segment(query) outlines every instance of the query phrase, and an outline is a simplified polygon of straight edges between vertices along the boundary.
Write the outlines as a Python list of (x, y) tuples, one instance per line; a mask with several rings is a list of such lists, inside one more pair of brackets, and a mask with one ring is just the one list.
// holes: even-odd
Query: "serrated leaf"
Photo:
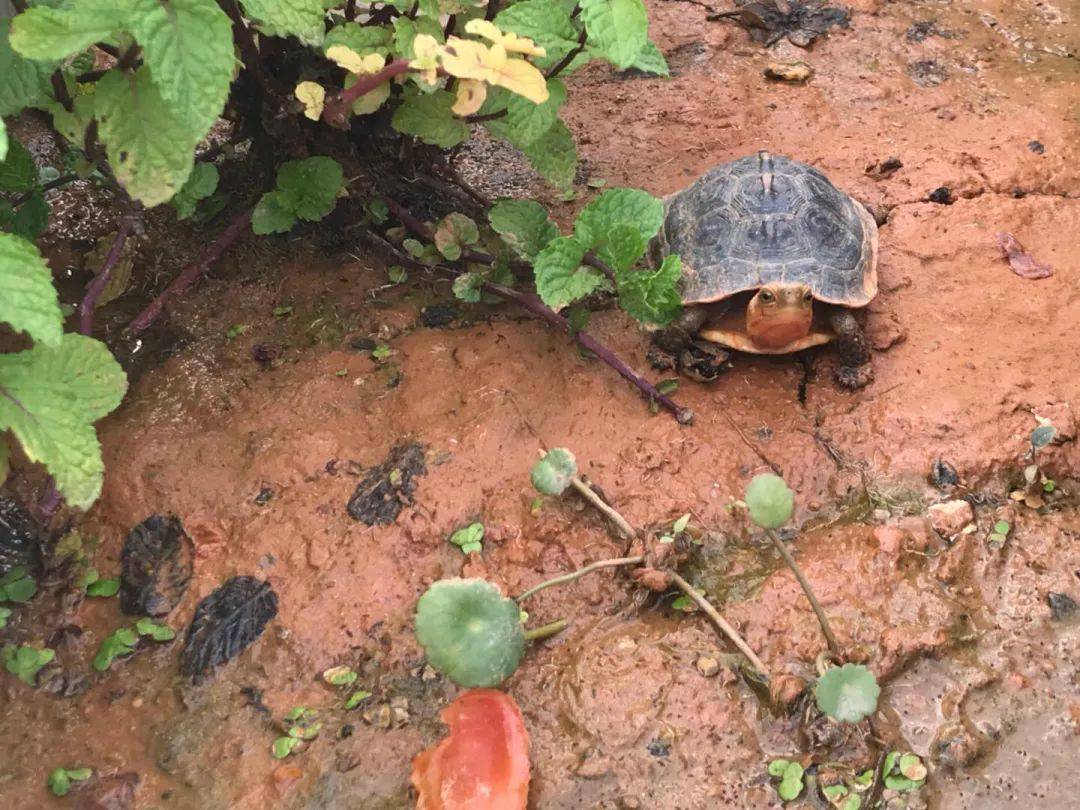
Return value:
[(9, 192), (22, 192), (34, 188), (37, 184), (37, 171), (33, 158), (27, 149), (18, 140), (12, 139), (6, 156), (0, 164), (0, 191)]
[(199, 602), (188, 630), (180, 659), (181, 673), (197, 682), (209, 674), (215, 667), (232, 659), (253, 643), (262, 633), (268, 623), (277, 615), (278, 601), (277, 596), (270, 585), (248, 576), (237, 576), (228, 580), (209, 595)]
[(556, 119), (550, 129), (538, 139), (527, 145), (519, 147), (535, 170), (543, 177), (555, 186), (562, 188), (569, 187), (573, 181), (577, 166), (577, 152), (572, 134), (561, 119)]
[(608, 231), (618, 225), (629, 225), (635, 227), (646, 244), (656, 235), (663, 223), (664, 209), (662, 201), (642, 190), (630, 188), (615, 188), (602, 192), (582, 210), (575, 223), (575, 237), (590, 250), (600, 244)]
[(501, 30), (529, 38), (546, 51), (546, 55), (533, 60), (538, 66), (545, 69), (554, 66), (570, 51), (577, 46), (578, 32), (570, 18), (567, 9), (557, 0), (524, 0), (513, 4), (496, 15), (494, 22)]
[(253, 212), (252, 219), (252, 229), (255, 234), (262, 235), (287, 232), (296, 224), (296, 217), (289, 207), (285, 196), (278, 191), (271, 191), (262, 195)]
[(453, 261), (461, 257), (463, 247), (475, 244), (479, 238), (479, 231), (474, 221), (463, 214), (456, 212), (452, 212), (442, 219), (437, 226), (434, 236), (435, 246), (444, 257)]
[(549, 495), (561, 495), (571, 484), (577, 473), (577, 469), (575, 455), (565, 448), (553, 448), (535, 463), (530, 471), (530, 478), (533, 485), (539, 492)]
[(126, 376), (105, 345), (82, 335), (66, 334), (56, 349), (40, 345), (22, 352), (0, 355), (0, 419), (0, 429), (11, 428), (29, 459), (42, 463), (54, 478), (61, 493), (72, 506), (88, 508), (100, 494), (103, 472), (100, 449), (93, 423), (117, 407), (127, 388)]
[(830, 668), (818, 681), (814, 689), (816, 702), (819, 709), (833, 719), (841, 722), (856, 723), (870, 715), (876, 710), (878, 698), (881, 690), (872, 673), (865, 666), (848, 663), (842, 666)]
[(9, 324), (15, 331), (24, 331), (36, 341), (47, 346), (55, 347), (60, 345), (63, 321), (57, 294), (52, 282), (52, 274), (35, 245), (11, 234), (0, 234), (0, 320)]
[(193, 165), (192, 171), (184, 185), (170, 202), (177, 212), (178, 219), (183, 220), (194, 214), (198, 201), (207, 198), (216, 191), (219, 181), (219, 173), (217, 167), (210, 163), (200, 162)]
[(127, 191), (146, 205), (151, 206), (167, 201), (184, 185), (193, 165), (193, 150), (200, 137), (162, 98), (150, 77), (145, 66), (132, 75), (112, 70), (97, 82), (94, 98), (94, 108), (101, 140), (105, 143), (110, 164)]
[(668, 254), (664, 259), (660, 267), (655, 270), (628, 270), (616, 273), (617, 285), (621, 307), (638, 321), (665, 327), (679, 314), (682, 304), (678, 283), (681, 273), (681, 260), (676, 254)]
[(558, 118), (557, 112), (564, 104), (566, 97), (566, 87), (559, 79), (552, 79), (547, 82), (549, 96), (545, 102), (538, 104), (520, 95), (511, 94), (507, 100), (506, 106), (507, 114), (505, 118), (493, 120), (489, 128), (518, 148), (523, 149), (534, 143), (550, 130)]
[(452, 110), (456, 97), (443, 89), (424, 95), (418, 94), (406, 97), (402, 104), (396, 110), (392, 119), (392, 126), (400, 132), (416, 137), (425, 142), (445, 149), (457, 145), (469, 137), (469, 128), (465, 122), (455, 117)]
[[(9, 39), (11, 20), (0, 18), (0, 75), (3, 79), (0, 83), (0, 116), (4, 116), (16, 114), (26, 107), (40, 107), (46, 105), (51, 99), (50, 77), (56, 64), (50, 57), (43, 61), (36, 61), (25, 58), (12, 49)], [(0, 123), (0, 140), (4, 138), (2, 122)], [(0, 159), (3, 159), (2, 149), (0, 149)]]
[(782, 478), (774, 474), (767, 473), (755, 476), (747, 487), (744, 499), (747, 505), (751, 519), (760, 527), (768, 529), (778, 528), (790, 520), (794, 506), (794, 495)]
[(362, 26), (354, 22), (345, 22), (335, 26), (327, 33), (323, 43), (323, 52), (336, 45), (344, 46), (362, 56), (374, 53), (386, 56), (390, 53), (394, 34), (393, 30), (386, 26)]
[[(43, 5), (37, 5), (20, 14), (13, 20), (10, 35), (12, 49), (29, 59), (46, 60), (61, 59), (84, 50), (98, 41), (108, 40), (115, 31), (123, 29), (135, 9), (115, 0), (80, 0), (76, 3), (66, 3), (56, 8)], [(142, 0), (132, 4), (136, 8)]]
[(635, 58), (630, 67), (645, 72), (665, 77), (670, 77), (670, 69), (663, 54), (651, 40), (647, 40), (645, 45)]
[(524, 653), (525, 641), (520, 619), (520, 610), (514, 601), (503, 596), (493, 584), (479, 579), (450, 579), (436, 582), (424, 594), (417, 603), (415, 627), (417, 639), (425, 651), (429, 664), (459, 686), (470, 687), (495, 687), (514, 673)]
[(584, 246), (571, 237), (558, 237), (546, 245), (537, 256), (534, 266), (537, 291), (544, 303), (557, 311), (603, 286), (604, 278), (599, 272), (581, 264), (586, 251)]
[(11, 206), (4, 201), (0, 201), (0, 230), (5, 230), (15, 235), (31, 241), (36, 240), (47, 228), (51, 209), (40, 188), (34, 188), (27, 199), (16, 209), (12, 211)]
[(616, 274), (628, 271), (638, 259), (644, 255), (646, 244), (638, 230), (634, 225), (619, 223), (608, 229), (600, 239), (594, 250), (597, 256), (605, 265), (614, 270)]
[(307, 159), (287, 162), (282, 165), (277, 176), (277, 186), (290, 210), (299, 218), (310, 221), (319, 221), (331, 212), (335, 206), (344, 178), (341, 165), (330, 157), (316, 156)]
[(541, 249), (559, 235), (558, 227), (551, 221), (545, 208), (538, 203), (527, 200), (503, 200), (494, 204), (488, 212), (490, 224), (508, 246), (520, 257), (528, 261), (533, 261)]
[(324, 36), (324, 18), (325, 12), (322, 0), (241, 0), (245, 15), (255, 21), (259, 31), (267, 35), (280, 37), (295, 36), (306, 45), (320, 45)]
[(629, 68), (648, 42), (648, 16), (642, 0), (580, 0), (581, 18), (585, 25), (591, 50), (621, 69)]
[(455, 278), (452, 288), (455, 296), (460, 300), (470, 303), (478, 303), (481, 299), (481, 288), (484, 281), (483, 277), (475, 273), (465, 273)]

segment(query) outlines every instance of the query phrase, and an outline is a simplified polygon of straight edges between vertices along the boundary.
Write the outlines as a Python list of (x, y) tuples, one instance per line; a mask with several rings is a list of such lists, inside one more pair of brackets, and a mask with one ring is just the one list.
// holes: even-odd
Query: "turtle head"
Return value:
[(759, 346), (771, 348), (781, 348), (809, 334), (813, 315), (813, 293), (807, 284), (778, 282), (764, 285), (760, 288), (747, 305), (746, 320), (747, 334)]

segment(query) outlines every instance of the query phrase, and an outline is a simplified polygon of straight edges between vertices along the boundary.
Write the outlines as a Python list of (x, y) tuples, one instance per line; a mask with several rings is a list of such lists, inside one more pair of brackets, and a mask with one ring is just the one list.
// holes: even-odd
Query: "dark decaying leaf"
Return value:
[(347, 511), (351, 517), (369, 526), (390, 524), (396, 519), (404, 505), (412, 503), (417, 477), (426, 475), (425, 450), (423, 446), (414, 442), (396, 445), (383, 463), (366, 471), (363, 478), (347, 504)]
[(10, 499), (0, 496), (0, 578), (15, 567), (23, 567), (32, 576), (36, 576), (40, 573), (42, 560), (43, 540), (33, 519), (18, 503)]
[(185, 531), (179, 517), (153, 515), (134, 528), (124, 542), (121, 558), (122, 567), (120, 597), (120, 605), (123, 612), (130, 615), (165, 616), (176, 606), (188, 587), (193, 571), (194, 548), (192, 540)]
[(850, 10), (826, 5), (818, 0), (754, 0), (750, 2), (736, 0), (738, 7), (735, 11), (710, 14), (708, 20), (730, 19), (745, 28), (754, 40), (770, 46), (786, 36), (792, 44), (805, 47), (833, 26), (848, 28), (850, 24)]
[(1005, 232), (998, 232), (996, 236), (999, 247), (1009, 263), (1010, 267), (1015, 274), (1026, 279), (1036, 280), (1053, 276), (1053, 269), (1048, 265), (1038, 261), (1028, 253), (1014, 236)]
[(74, 793), (73, 810), (133, 810), (135, 806), (135, 793), (140, 780), (138, 774), (131, 772), (124, 772), (101, 777), (87, 784)]
[(228, 580), (199, 602), (187, 634), (181, 656), (181, 673), (197, 682), (210, 673), (214, 667), (235, 657), (255, 641), (260, 636), (268, 622), (277, 615), (277, 597), (269, 583), (247, 576), (237, 576)]

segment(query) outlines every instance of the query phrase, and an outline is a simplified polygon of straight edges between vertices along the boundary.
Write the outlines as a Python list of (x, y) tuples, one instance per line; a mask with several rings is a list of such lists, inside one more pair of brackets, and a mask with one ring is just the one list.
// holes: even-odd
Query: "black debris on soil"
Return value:
[(153, 515), (132, 530), (124, 541), (121, 556), (120, 608), (127, 615), (165, 616), (173, 610), (186, 592), (193, 573), (194, 553), (193, 543), (178, 517)]
[(423, 309), (420, 315), (420, 322), (422, 326), (429, 328), (438, 328), (448, 326), (458, 319), (460, 314), (458, 310), (455, 306), (447, 304), (434, 304)]
[(948, 77), (947, 69), (937, 61), (932, 60), (920, 60), (910, 63), (907, 71), (909, 75), (917, 85), (928, 88), (937, 86), (944, 82)]
[(944, 459), (939, 458), (932, 464), (930, 479), (932, 484), (938, 488), (943, 490), (956, 486), (959, 482), (959, 476), (957, 470), (951, 463)]
[(1037, 155), (1041, 155), (1045, 153), (1045, 147), (1040, 141), (1036, 140), (1031, 140), (1027, 145), (1030, 151)]
[(269, 486), (262, 486), (257, 494), (252, 501), (257, 505), (261, 506), (267, 504), (274, 496), (274, 491)]
[(652, 739), (646, 746), (647, 751), (654, 757), (659, 758), (665, 758), (669, 756), (671, 751), (670, 743), (664, 740), (658, 739)]
[(278, 598), (269, 583), (247, 576), (237, 576), (228, 580), (198, 603), (179, 659), (182, 674), (197, 683), (210, 674), (215, 667), (236, 657), (260, 636), (269, 622), (277, 616)]
[(359, 352), (372, 352), (377, 346), (376, 340), (366, 337), (355, 337), (348, 342), (351, 348)]
[(807, 47), (819, 36), (824, 35), (830, 27), (850, 28), (850, 9), (830, 6), (814, 0), (807, 2), (780, 0), (756, 0), (739, 4), (739, 8), (732, 12), (709, 15), (708, 20), (732, 20), (746, 29), (753, 40), (771, 46), (785, 37), (793, 44), (800, 47)]
[(274, 361), (278, 359), (283, 353), (283, 347), (276, 344), (255, 344), (252, 348), (251, 353), (253, 359), (261, 364), (265, 368), (271, 367)]
[(426, 474), (425, 448), (418, 443), (410, 442), (396, 445), (383, 463), (367, 470), (347, 505), (348, 514), (353, 518), (369, 526), (390, 524), (395, 520), (404, 506), (412, 504), (416, 483), (415, 479)]
[(1047, 602), (1051, 612), (1051, 618), (1056, 621), (1063, 621), (1071, 617), (1077, 612), (1078, 606), (1077, 602), (1066, 594), (1057, 592), (1049, 592), (1047, 596)]
[(926, 20), (917, 22), (910, 26), (906, 32), (905, 37), (909, 42), (918, 43), (934, 36), (947, 39), (955, 39), (961, 36), (962, 32), (944, 28), (938, 27), (935, 21)]
[(0, 578), (16, 567), (22, 567), (32, 576), (37, 576), (41, 572), (44, 544), (44, 540), (31, 516), (23, 507), (13, 500), (0, 496)]
[(878, 180), (888, 179), (904, 166), (898, 157), (891, 157), (866, 167), (865, 173), (873, 179)]
[(950, 189), (946, 186), (942, 186), (932, 191), (928, 196), (928, 201), (938, 204), (945, 205), (950, 205), (954, 203), (955, 199)]

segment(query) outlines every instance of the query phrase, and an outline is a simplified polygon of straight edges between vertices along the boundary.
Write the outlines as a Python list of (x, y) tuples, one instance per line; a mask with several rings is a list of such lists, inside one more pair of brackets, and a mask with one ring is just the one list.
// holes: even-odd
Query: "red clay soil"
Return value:
[[(460, 691), (424, 668), (410, 625), (416, 599), (436, 578), (486, 576), (511, 593), (624, 548), (597, 514), (571, 497), (534, 506), (528, 471), (539, 447), (566, 446), (632, 525), (656, 527), (688, 512), (705, 545), (691, 573), (772, 670), (809, 677), (823, 642), (793, 578), (731, 508), (752, 474), (775, 466), (797, 494), (797, 554), (842, 638), (885, 681), (886, 729), (932, 765), (930, 783), (906, 806), (954, 809), (1068, 805), (1080, 722), (1078, 624), (1051, 616), (1049, 592), (1080, 598), (1076, 359), (1080, 354), (1080, 66), (1067, 50), (1080, 33), (1080, 9), (982, 0), (928, 5), (860, 1), (847, 31), (835, 29), (806, 52), (786, 43), (767, 50), (732, 23), (706, 21), (706, 9), (686, 2), (651, 2), (654, 36), (673, 67), (673, 79), (627, 78), (596, 66), (573, 77), (567, 116), (592, 176), (666, 195), (714, 165), (764, 148), (816, 165), (844, 189), (890, 214), (881, 232), (880, 293), (867, 312), (877, 380), (855, 395), (835, 389), (829, 350), (812, 354), (809, 373), (796, 359), (736, 357), (733, 370), (710, 387), (684, 381), (674, 396), (697, 414), (691, 428), (650, 411), (630, 386), (538, 323), (506, 309), (467, 309), (450, 329), (419, 326), (422, 306), (452, 300), (448, 285), (416, 277), (392, 287), (374, 259), (328, 255), (295, 243), (286, 261), (240, 254), (178, 304), (170, 319), (190, 340), (138, 380), (122, 408), (100, 427), (107, 472), (104, 496), (77, 528), (102, 540), (95, 567), (113, 575), (126, 531), (152, 513), (178, 514), (196, 543), (195, 578), (169, 623), (182, 630), (199, 600), (234, 573), (270, 579), (281, 608), (261, 640), (201, 688), (180, 681), (175, 643), (143, 653), (98, 676), (88, 665), (102, 638), (123, 621), (114, 600), (65, 601), (48, 594), (6, 633), (40, 639), (63, 621), (83, 627), (56, 647), (65, 671), (90, 678), (82, 695), (59, 699), (2, 679), (0, 807), (63, 807), (45, 792), (46, 773), (57, 765), (139, 773), (138, 808), (405, 808), (411, 758), (443, 734), (437, 713)], [(541, 594), (529, 602), (530, 625), (567, 617), (568, 630), (533, 647), (508, 685), (523, 711), (532, 742), (530, 808), (779, 807), (765, 764), (816, 745), (862, 767), (865, 750), (826, 727), (773, 717), (729, 665), (728, 650), (702, 618), (650, 601), (623, 575), (604, 572)], [(405, 438), (427, 447), (428, 469), (409, 505), (390, 526), (368, 528), (344, 511), (360, 475)], [(926, 483), (938, 458), (954, 464), (976, 509), (977, 529), (948, 546), (926, 527), (924, 504), (946, 497)], [(1038, 414), (1054, 421), (1059, 438), (1037, 458), (1058, 482), (1058, 493), (1042, 509), (1006, 505)], [(325, 710), (326, 725), (308, 749), (281, 762), (269, 756), (278, 720), (297, 704)], [(647, 336), (620, 312), (596, 312), (589, 328), (644, 373)], [(352, 665), (373, 697), (350, 713), (317, 674), (338, 663)], [(998, 231), (1013, 233), (1054, 275), (1029, 281), (1011, 272), (994, 239)], [(769, 82), (761, 75), (770, 60), (807, 60), (816, 74), (802, 86)], [(466, 559), (447, 536), (474, 519), (485, 524), (484, 552)], [(393, 350), (383, 361), (349, 347), (354, 336), (371, 337)], [(255, 344), (283, 345), (282, 360), (266, 370), (250, 356)], [(926, 19), (957, 36), (908, 40), (909, 26)], [(989, 548), (985, 536), (1002, 515), (1014, 526), (1004, 549)], [(867, 171), (892, 157), (903, 165), (885, 180)], [(704, 655), (725, 664), (708, 679), (695, 664)], [(538, 186), (565, 224), (574, 211)], [(224, 335), (234, 323), (251, 327), (232, 341)], [(952, 204), (927, 201), (942, 186)]]

